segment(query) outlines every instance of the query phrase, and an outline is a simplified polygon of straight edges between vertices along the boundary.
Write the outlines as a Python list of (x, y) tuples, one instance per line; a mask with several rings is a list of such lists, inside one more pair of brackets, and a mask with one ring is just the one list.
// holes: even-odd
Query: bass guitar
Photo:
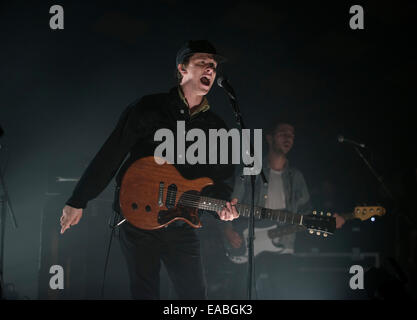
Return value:
[[(306, 230), (306, 226), (292, 225), (278, 226), (275, 225), (261, 228), (255, 227), (254, 256), (256, 256), (263, 252), (274, 252), (278, 253), (283, 252), (284, 248), (280, 242), (283, 236)], [(224, 243), (228, 259), (232, 262), (238, 264), (246, 263), (248, 260), (248, 249), (246, 241), (248, 237), (248, 221), (239, 221), (233, 227), (234, 231), (238, 233), (242, 240), (242, 244), (239, 248), (235, 248), (229, 243), (228, 239), (224, 239)], [(355, 219), (367, 220), (374, 216), (381, 216), (385, 214), (385, 208), (378, 206), (358, 206), (350, 213), (346, 213), (338, 214), (346, 220)], [(317, 213), (317, 211), (313, 211), (313, 215), (323, 215), (323, 213)], [(317, 234), (314, 230), (310, 229), (310, 234)], [(327, 216), (332, 214), (326, 213)], [(321, 235), (319, 231), (317, 235)]]

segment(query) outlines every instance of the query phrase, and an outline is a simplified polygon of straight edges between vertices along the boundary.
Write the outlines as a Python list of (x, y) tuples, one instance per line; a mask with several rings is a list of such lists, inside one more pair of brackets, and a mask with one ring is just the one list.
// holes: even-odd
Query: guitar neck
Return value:
[(358, 206), (354, 208), (353, 212), (347, 213), (342, 213), (338, 215), (342, 216), (345, 220), (359, 219), (363, 221), (364, 221), (374, 216), (383, 216), (386, 212), (385, 208), (384, 208), (380, 206)]
[(278, 227), (274, 229), (268, 231), (269, 236), (272, 238), (282, 237), (283, 236), (296, 233), (296, 232), (305, 231), (307, 228), (305, 226), (293, 225), (287, 225), (289, 226)]
[[(303, 216), (298, 214), (292, 213), (284, 210), (270, 209), (254, 206), (254, 217), (258, 219), (267, 219), (284, 223), (302, 225)], [(211, 211), (219, 211), (226, 205), (226, 201), (212, 198), (208, 197), (200, 197), (200, 201), (198, 201), (198, 208)], [(242, 204), (237, 203), (236, 208), (241, 217), (250, 217), (251, 207), (250, 205)]]

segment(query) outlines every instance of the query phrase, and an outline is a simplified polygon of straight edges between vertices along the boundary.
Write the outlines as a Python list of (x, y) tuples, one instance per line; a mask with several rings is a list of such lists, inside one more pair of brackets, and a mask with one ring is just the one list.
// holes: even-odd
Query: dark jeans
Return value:
[(202, 266), (199, 240), (194, 229), (186, 224), (178, 225), (174, 222), (166, 228), (155, 230), (143, 230), (135, 227), (127, 222), (120, 226), (120, 242), (122, 251), (126, 259), (130, 280), (130, 287), (133, 299), (160, 299), (160, 275), (161, 259), (164, 264), (179, 299), (197, 299), (201, 300), (206, 299), (206, 285)]

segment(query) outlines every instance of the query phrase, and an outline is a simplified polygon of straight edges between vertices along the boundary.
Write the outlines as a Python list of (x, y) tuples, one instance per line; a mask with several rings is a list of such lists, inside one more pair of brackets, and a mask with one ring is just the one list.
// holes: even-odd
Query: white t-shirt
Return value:
[[(284, 185), (282, 177), (282, 171), (278, 171), (271, 168), (269, 177), (268, 186), (268, 191), (267, 198), (265, 201), (265, 207), (271, 209), (286, 209), (286, 202), (284, 189)], [(294, 253), (294, 235), (286, 235), (274, 240), (276, 245), (282, 245), (284, 249), (280, 252), (281, 254), (286, 253), (290, 254)]]
[(282, 171), (277, 171), (270, 168), (270, 172), (268, 184), (268, 191), (267, 198), (265, 202), (265, 207), (271, 209), (285, 209), (286, 205), (285, 200), (284, 186), (282, 178)]

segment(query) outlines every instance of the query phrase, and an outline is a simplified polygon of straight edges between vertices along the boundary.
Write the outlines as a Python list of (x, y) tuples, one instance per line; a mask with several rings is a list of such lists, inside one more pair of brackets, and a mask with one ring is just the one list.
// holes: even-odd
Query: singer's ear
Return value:
[(185, 71), (186, 73), (186, 70), (184, 64), (178, 64), (177, 68), (180, 73), (183, 74)]

